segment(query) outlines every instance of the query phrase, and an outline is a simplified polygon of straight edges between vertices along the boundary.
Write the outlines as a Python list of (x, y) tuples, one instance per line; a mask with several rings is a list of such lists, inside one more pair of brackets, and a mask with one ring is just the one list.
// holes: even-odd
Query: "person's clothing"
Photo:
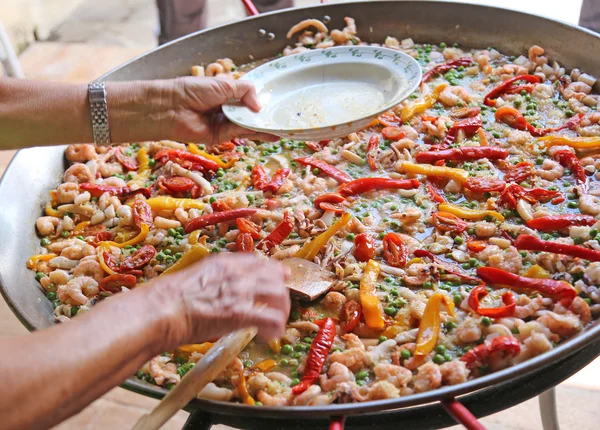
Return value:
[[(156, 0), (159, 13), (160, 28), (159, 43), (160, 45), (189, 34), (200, 30), (206, 27), (206, 0)], [(286, 8), (293, 7), (293, 0), (254, 0), (253, 2), (260, 13)]]
[(580, 17), (579, 24), (581, 26), (596, 32), (600, 33), (600, 0), (583, 0)]

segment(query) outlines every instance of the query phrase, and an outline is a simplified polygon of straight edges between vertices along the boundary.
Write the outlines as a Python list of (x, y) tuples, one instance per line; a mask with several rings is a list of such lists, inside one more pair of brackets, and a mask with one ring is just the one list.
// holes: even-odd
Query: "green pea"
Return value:
[(46, 295), (47, 299), (51, 301), (53, 301), (57, 299), (57, 293), (55, 292), (48, 292)]
[(173, 252), (169, 249), (166, 249), (162, 251), (165, 255), (171, 255), (172, 253)]
[(71, 317), (77, 316), (75, 315), (77, 314), (79, 310), (79, 306), (72, 306), (71, 309)]
[(175, 229), (171, 228), (169, 228), (167, 232), (168, 232), (168, 236), (175, 237), (173, 236), (177, 236), (177, 233)]
[(515, 99), (513, 102), (514, 106), (517, 107), (521, 106), (522, 102), (520, 99)]
[(449, 353), (447, 353), (443, 354), (443, 356), (444, 360), (448, 362), (452, 361), (453, 358), (452, 357)]
[(467, 231), (468, 234), (470, 235), (474, 235), (475, 233), (475, 229), (473, 228), (469, 228)]
[(294, 378), (293, 380), (292, 378), (291, 385), (292, 387), (298, 385), (300, 383), (300, 379), (296, 378)]
[(384, 312), (388, 315), (391, 316), (395, 316), (397, 312), (397, 310), (395, 307), (391, 306), (389, 307), (384, 308)]
[(362, 386), (366, 385), (367, 381), (363, 380), (357, 380), (356, 383), (357, 385)]
[(64, 230), (61, 233), (61, 237), (65, 238), (69, 236), (70, 233), (68, 231)]
[(579, 237), (575, 237), (573, 240), (574, 244), (579, 245), (583, 244), (585, 241), (585, 240)]
[(547, 233), (543, 233), (541, 236), (542, 239), (545, 240), (551, 240), (552, 238), (552, 236), (551, 235)]
[(390, 206), (390, 210), (394, 211), (398, 210), (399, 206), (396, 204), (394, 204)]
[(279, 361), (279, 366), (288, 366), (289, 364), (289, 360), (285, 358), (284, 358)]
[(464, 239), (460, 236), (456, 236), (454, 239), (454, 243), (458, 245), (460, 245), (464, 243)]
[(212, 195), (209, 199), (209, 203), (211, 204), (215, 202), (216, 200), (217, 199), (213, 196)]
[(165, 260), (167, 264), (171, 264), (175, 262), (175, 258), (172, 256), (167, 256), (165, 259)]
[(408, 349), (403, 349), (400, 354), (402, 359), (406, 360), (407, 359), (411, 358), (412, 354)]
[(181, 252), (177, 252), (179, 253), (176, 253), (174, 257), (175, 257), (175, 259), (179, 260), (181, 258), (183, 254)]
[(367, 378), (368, 378), (369, 374), (368, 371), (364, 370), (360, 370), (355, 376), (357, 380), (363, 380)]
[(456, 328), (457, 327), (457, 323), (453, 322), (454, 321), (450, 321), (445, 324), (447, 330), (450, 331)]
[(298, 320), (301, 318), (301, 314), (300, 311), (296, 310), (292, 312), (291, 311), (290, 317), (293, 321)]
[(39, 281), (46, 276), (43, 272), (37, 272), (35, 276), (36, 280)]
[(432, 288), (432, 282), (428, 281), (423, 284), (423, 288), (429, 289)]
[(352, 241), (356, 240), (355, 239), (355, 234), (351, 233), (349, 233), (348, 235), (347, 233), (346, 239)]
[(516, 334), (520, 334), (520, 332), (518, 328), (519, 327), (514, 327), (511, 329), (511, 333)]
[(316, 168), (314, 168), (312, 172), (313, 172), (314, 175), (319, 175), (320, 171), (320, 169)]
[(481, 319), (481, 323), (486, 327), (488, 327), (490, 326), (492, 322), (490, 318), (486, 316)]
[(530, 94), (526, 94), (525, 96), (525, 100), (528, 102), (532, 101), (532, 98)]
[(380, 336), (378, 343), (380, 344), (388, 340), (389, 339), (385, 336)]
[(468, 263), (463, 263), (461, 266), (462, 268), (467, 270), (471, 268), (471, 265)]
[(299, 343), (295, 345), (295, 350), (301, 352), (305, 352), (311, 347), (308, 345), (303, 343)]
[(594, 238), (598, 233), (598, 229), (594, 228), (592, 229), (591, 229), (589, 233), (590, 237)]
[(500, 138), (500, 133), (496, 131), (493, 131), (492, 134), (494, 138)]
[(383, 232), (381, 232), (378, 237), (380, 238), (378, 239), (384, 239), (385, 235), (385, 233)]
[(40, 242), (40, 243), (42, 246), (46, 246), (50, 244), (50, 240), (47, 238), (43, 238)]
[(568, 109), (565, 113), (566, 117), (570, 118), (571, 117), (575, 115), (575, 112), (570, 109)]
[(568, 208), (570, 208), (574, 209), (578, 207), (578, 203), (576, 202), (570, 202), (567, 204)]
[(443, 345), (438, 345), (435, 347), (435, 351), (440, 354), (444, 355), (447, 351), (446, 347)]
[(459, 305), (462, 303), (462, 297), (460, 293), (455, 293), (452, 295), (454, 303), (458, 306)]
[(436, 354), (433, 359), (433, 362), (439, 365), (444, 363), (445, 361), (444, 356), (440, 354)]
[(288, 355), (294, 352), (294, 348), (290, 345), (288, 344), (286, 344), (281, 347), (281, 352), (286, 355)]

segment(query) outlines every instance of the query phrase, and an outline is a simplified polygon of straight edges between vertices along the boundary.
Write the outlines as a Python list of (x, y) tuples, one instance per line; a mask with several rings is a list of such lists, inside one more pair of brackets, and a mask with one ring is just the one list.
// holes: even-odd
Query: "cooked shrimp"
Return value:
[(80, 163), (89, 161), (97, 158), (98, 156), (94, 145), (88, 144), (72, 144), (67, 147), (65, 153), (65, 157), (71, 162), (76, 162)]
[(286, 38), (289, 39), (296, 33), (308, 27), (315, 27), (319, 32), (328, 33), (329, 31), (325, 24), (321, 21), (316, 19), (306, 19), (293, 26), (286, 35)]
[(82, 183), (91, 182), (96, 178), (85, 164), (79, 163), (75, 163), (65, 171), (63, 178), (63, 182)]
[(586, 195), (581, 196), (579, 200), (579, 209), (582, 213), (594, 216), (600, 214), (600, 198), (589, 194), (584, 194)]
[(531, 46), (528, 52), (528, 56), (530, 61), (535, 64), (540, 65), (546, 64), (548, 62), (547, 58), (543, 57), (542, 56), (545, 52), (543, 48), (537, 45), (532, 45), (534, 46)]
[(462, 383), (467, 381), (470, 371), (466, 366), (466, 362), (455, 360), (448, 362), (442, 364), (439, 369), (441, 373), (443, 382), (448, 385), (454, 385)]
[(50, 282), (56, 286), (64, 285), (70, 281), (72, 277), (65, 271), (58, 269), (56, 269), (50, 273), (48, 277)]
[(160, 386), (164, 385), (166, 383), (175, 383), (179, 382), (181, 378), (177, 371), (177, 365), (174, 363), (167, 362), (171, 358), (160, 356), (156, 356), (150, 360), (148, 368), (149, 368), (149, 373), (154, 379), (156, 384)]
[(480, 339), (482, 335), (481, 324), (480, 319), (471, 317), (467, 317), (466, 319), (461, 322), (458, 326), (456, 330), (456, 335), (458, 340), (463, 343), (471, 343), (476, 341)]
[(197, 397), (211, 400), (228, 402), (233, 398), (234, 392), (227, 388), (219, 387), (212, 382), (210, 382), (198, 393)]
[(66, 182), (60, 185), (59, 185), (56, 191), (56, 196), (58, 203), (63, 204), (70, 203), (74, 202), (75, 199), (79, 193), (79, 187), (77, 183), (70, 182)]
[(569, 337), (581, 331), (583, 328), (582, 324), (578, 316), (572, 315), (562, 315), (549, 311), (536, 320), (549, 328), (554, 333), (563, 337)]
[(266, 406), (278, 406), (276, 407), (284, 406), (288, 406), (291, 402), (293, 395), (290, 388), (278, 392), (274, 394), (270, 394), (263, 390), (257, 393), (258, 400)]
[(116, 174), (123, 174), (123, 166), (119, 163), (113, 163), (100, 162), (98, 165), (98, 171), (104, 179), (112, 176)]
[(442, 383), (442, 374), (438, 365), (432, 362), (428, 362), (418, 368), (418, 372), (414, 379), (414, 388), (416, 392), (423, 392), (432, 390), (440, 387)]
[(367, 391), (367, 400), (379, 400), (400, 397), (400, 390), (393, 385), (392, 383), (385, 380), (375, 382), (369, 387)]
[(562, 177), (564, 173), (564, 167), (557, 162), (549, 158), (545, 158), (541, 167), (541, 168), (534, 170), (534, 173), (538, 176), (549, 181), (553, 181)]
[(206, 67), (205, 72), (206, 76), (212, 77), (216, 76), (225, 72), (225, 68), (221, 64), (217, 63), (211, 63)]
[(562, 93), (563, 97), (568, 100), (573, 99), (581, 101), (581, 100), (585, 99), (587, 95), (591, 92), (591, 86), (583, 82), (572, 82), (565, 87)]
[(297, 406), (308, 406), (323, 405), (332, 403), (335, 398), (326, 393), (322, 393), (321, 387), (317, 385), (311, 385), (306, 391), (301, 394), (297, 395), (292, 402), (292, 405)]
[(97, 261), (93, 260), (88, 260), (84, 261), (81, 261), (78, 265), (73, 271), (73, 276), (78, 277), (84, 276), (91, 277), (98, 282), (99, 282), (104, 278), (105, 272)]
[(580, 318), (583, 325), (587, 325), (591, 320), (591, 312), (589, 304), (581, 297), (575, 297), (569, 308), (569, 310)]
[(368, 357), (364, 345), (356, 335), (352, 334), (347, 334), (341, 337), (346, 341), (349, 348), (343, 351), (336, 351), (330, 355), (330, 361), (333, 363), (337, 362), (345, 366), (354, 372), (356, 372), (364, 368), (368, 360)]
[(337, 315), (340, 313), (343, 307), (347, 300), (343, 294), (336, 292), (330, 292), (323, 298), (323, 304), (326, 309), (331, 312)]
[(50, 216), (44, 216), (37, 219), (36, 223), (36, 227), (38, 231), (41, 235), (46, 236), (50, 235), (54, 233), (56, 227), (60, 224), (61, 220), (59, 218)]
[(525, 295), (520, 295), (518, 299), (517, 306), (514, 313), (514, 317), (518, 318), (523, 319), (527, 318), (536, 313), (543, 305), (543, 299), (541, 296), (531, 299)]
[(440, 101), (444, 104), (448, 106), (455, 106), (461, 102), (465, 103), (469, 103), (471, 100), (471, 96), (465, 88), (461, 86), (450, 86), (444, 89), (440, 95)]
[(384, 380), (391, 383), (397, 388), (405, 386), (411, 381), (413, 376), (411, 371), (403, 367), (396, 365), (384, 363), (380, 363), (375, 366), (374, 371), (377, 380)]
[(95, 254), (95, 250), (93, 246), (83, 243), (85, 244), (75, 244), (70, 246), (66, 248), (61, 252), (61, 256), (71, 260), (79, 260), (86, 256), (93, 255)]
[(74, 305), (83, 305), (91, 298), (95, 296), (99, 293), (98, 282), (90, 277), (84, 276), (71, 279), (67, 284), (58, 286), (57, 293), (58, 298), (62, 303)]
[(329, 368), (326, 375), (321, 375), (320, 380), (320, 384), (324, 391), (331, 391), (335, 390), (340, 383), (345, 382), (353, 382), (355, 379), (354, 375), (350, 369), (344, 365), (338, 362), (333, 362)]

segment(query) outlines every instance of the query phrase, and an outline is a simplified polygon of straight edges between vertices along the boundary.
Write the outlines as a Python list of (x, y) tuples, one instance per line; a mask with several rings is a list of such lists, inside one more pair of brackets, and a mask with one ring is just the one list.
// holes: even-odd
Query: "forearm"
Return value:
[[(42, 82), (2, 78), (0, 82), (0, 149), (13, 149), (48, 145), (93, 142), (87, 85), (78, 85), (49, 82)], [(112, 142), (117, 143), (132, 141), (159, 140), (169, 137), (169, 128), (173, 114), (173, 81), (139, 81), (124, 83), (107, 83), (108, 116)]]
[(182, 334), (170, 332), (174, 313), (165, 302), (153, 293), (154, 286), (149, 285), (110, 299), (94, 308), (92, 312), (78, 317), (70, 322), (27, 336), (0, 341), (0, 349), (3, 355), (0, 370), (0, 414), (3, 418), (3, 428), (48, 428), (76, 413), (97, 398), (133, 374), (150, 358), (175, 346), (176, 339), (182, 339)]

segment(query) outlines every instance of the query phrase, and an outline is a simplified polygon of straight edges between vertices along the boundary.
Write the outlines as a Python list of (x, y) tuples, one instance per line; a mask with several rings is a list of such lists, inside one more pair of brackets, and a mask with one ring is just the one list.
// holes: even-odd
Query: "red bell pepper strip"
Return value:
[(374, 153), (378, 150), (379, 146), (379, 140), (380, 140), (378, 135), (373, 135), (370, 139), (367, 146), (367, 160), (371, 170), (377, 170), (377, 165), (375, 159)]
[(241, 208), (231, 210), (202, 215), (191, 220), (185, 225), (185, 233), (190, 234), (192, 231), (197, 230), (209, 225), (214, 225), (223, 222), (233, 221), (239, 218), (250, 216), (256, 213), (259, 210), (255, 208)]
[(440, 146), (441, 148), (447, 147), (454, 142), (457, 136), (459, 130), (463, 130), (465, 134), (469, 136), (475, 134), (479, 128), (483, 126), (482, 120), (480, 116), (477, 116), (464, 119), (453, 124), (449, 130), (444, 141)]
[(506, 285), (515, 288), (531, 292), (535, 291), (547, 296), (555, 300), (563, 300), (569, 303), (577, 296), (577, 291), (568, 283), (548, 278), (530, 278), (517, 275), (501, 269), (489, 267), (481, 267), (477, 269), (477, 274), (482, 280), (488, 284), (495, 284)]
[(473, 61), (469, 58), (461, 58), (457, 60), (452, 60), (440, 65), (435, 66), (425, 73), (423, 74), (422, 78), (421, 83), (424, 83), (431, 79), (434, 75), (439, 74), (443, 74), (447, 72), (452, 69), (455, 69), (461, 66), (465, 67), (473, 65)]
[(238, 252), (252, 252), (254, 249), (254, 239), (250, 233), (239, 233), (236, 239), (236, 246)]
[(559, 243), (551, 241), (545, 241), (531, 235), (519, 235), (515, 242), (515, 246), (518, 250), (541, 251), (570, 256), (579, 258), (595, 262), (600, 261), (600, 251), (595, 250), (581, 246)]
[(338, 188), (338, 192), (345, 197), (362, 194), (370, 191), (384, 189), (412, 189), (420, 187), (420, 182), (415, 179), (393, 179), (387, 178), (375, 177), (373, 178), (359, 178), (342, 185)]
[(491, 160), (496, 160), (508, 158), (508, 150), (496, 147), (484, 147), (464, 146), (459, 148), (455, 148), (436, 151), (426, 151), (418, 153), (415, 157), (416, 161), (420, 163), (433, 164), (440, 160), (458, 162), (477, 160), (484, 158)]
[(133, 170), (137, 170), (139, 166), (137, 159), (132, 156), (125, 155), (125, 151), (123, 147), (120, 147), (116, 150), (115, 157), (117, 160), (125, 169), (130, 171)]
[(401, 267), (405, 266), (407, 261), (408, 251), (402, 239), (398, 234), (392, 232), (385, 235), (383, 241), (383, 255), (384, 259), (390, 266), (397, 267)]
[(523, 90), (530, 92), (533, 90), (533, 85), (515, 86), (515, 82), (521, 81), (525, 81), (531, 84), (537, 84), (541, 83), (541, 79), (539, 77), (532, 75), (519, 75), (508, 80), (504, 82), (496, 87), (489, 93), (485, 96), (484, 100), (484, 104), (488, 106), (496, 106), (496, 101), (495, 99), (506, 93), (510, 93), (519, 92)]
[(133, 270), (140, 269), (150, 262), (156, 254), (156, 249), (151, 245), (145, 245), (138, 249), (131, 255), (121, 262), (119, 267), (120, 271), (129, 271)]
[(326, 193), (316, 198), (314, 204), (316, 209), (320, 209), (326, 211), (332, 211), (339, 215), (344, 213), (346, 211), (339, 204), (346, 200), (341, 194), (337, 193)]
[(117, 274), (113, 275), (110, 275), (102, 279), (98, 286), (100, 290), (105, 292), (116, 293), (121, 292), (121, 287), (125, 287), (129, 289), (134, 288), (137, 283), (137, 279), (135, 276), (127, 274)]
[(553, 155), (554, 159), (558, 162), (564, 167), (570, 169), (578, 183), (584, 187), (585, 187), (587, 178), (586, 177), (585, 171), (576, 155), (572, 152), (567, 150), (559, 150)]
[(277, 170), (273, 176), (268, 186), (268, 190), (272, 192), (272, 193), (276, 193), (283, 184), (284, 184), (285, 180), (291, 173), (290, 169), (283, 168)]
[(435, 226), (439, 229), (443, 231), (449, 231), (459, 233), (461, 233), (466, 230), (468, 224), (464, 221), (453, 214), (445, 212), (436, 212), (432, 214), (432, 221)]
[(437, 185), (430, 181), (427, 181), (426, 185), (426, 189), (432, 200), (437, 203), (444, 203), (446, 202), (445, 198), (441, 195), (441, 191), (438, 187)]
[(561, 194), (559, 191), (552, 191), (539, 188), (529, 189), (524, 188), (514, 183), (509, 183), (501, 194), (500, 197), (499, 202), (513, 209), (517, 207), (518, 200), (523, 199), (531, 203), (535, 203), (539, 201), (547, 201), (552, 199)]
[(468, 239), (467, 242), (467, 247), (470, 252), (472, 252), (477, 253), (482, 251), (487, 247), (488, 243), (487, 241), (479, 240)]
[(125, 268), (120, 266), (117, 262), (116, 258), (108, 252), (102, 252), (102, 256), (107, 266), (115, 272), (122, 274), (127, 274), (135, 276), (141, 276), (143, 273), (143, 271), (138, 269), (125, 270)]
[(282, 243), (289, 235), (293, 231), (294, 227), (294, 219), (290, 217), (289, 212), (284, 212), (284, 217), (281, 223), (267, 236), (257, 245), (257, 249), (267, 252), (271, 251), (274, 247)]
[(472, 290), (469, 296), (468, 301), (469, 306), (472, 310), (480, 315), (495, 318), (501, 318), (513, 316), (516, 309), (516, 301), (513, 293), (509, 291), (505, 292), (502, 296), (502, 301), (505, 306), (495, 307), (496, 308), (481, 307), (480, 304), (481, 300), (488, 295), (488, 292), (485, 285), (479, 285)]
[(488, 358), (496, 353), (503, 352), (512, 356), (515, 357), (520, 353), (521, 349), (519, 341), (515, 338), (511, 336), (498, 336), (475, 347), (466, 352), (460, 359), (461, 361), (465, 362), (468, 368), (472, 369), (476, 367), (483, 366)]
[(497, 179), (488, 177), (468, 177), (464, 184), (463, 183), (464, 187), (474, 192), (480, 193), (491, 192), (499, 192), (504, 190), (506, 186), (506, 182), (502, 180)]
[(252, 178), (253, 186), (257, 189), (263, 191), (268, 187), (269, 182), (267, 173), (265, 169), (262, 165), (255, 165), (252, 169)]
[(108, 231), (101, 231), (96, 233), (93, 239), (88, 239), (87, 242), (92, 245), (96, 246), (101, 242), (105, 241), (109, 241), (113, 239), (113, 235), (112, 232)]
[(560, 127), (554, 128), (547, 128), (539, 129), (530, 124), (517, 109), (508, 106), (504, 106), (496, 111), (495, 116), (496, 122), (502, 122), (515, 129), (529, 132), (533, 136), (540, 137), (550, 133), (554, 133), (567, 128), (572, 129), (581, 122), (582, 117), (577, 117), (568, 121)]
[(352, 179), (348, 174), (321, 160), (314, 159), (313, 157), (296, 158), (295, 161), (303, 165), (308, 165), (314, 168), (318, 168), (323, 174), (332, 178), (338, 182), (338, 183), (343, 184), (351, 181)]
[(141, 188), (134, 190), (128, 186), (121, 187), (101, 185), (88, 183), (83, 183), (79, 185), (80, 190), (88, 191), (92, 197), (100, 197), (103, 193), (108, 193), (115, 196), (122, 197), (128, 197), (139, 193), (143, 195), (147, 198), (151, 198), (151, 192), (149, 188)]
[(386, 127), (393, 126), (400, 126), (402, 123), (401, 119), (395, 114), (392, 112), (386, 112), (384, 113), (378, 117), (378, 122)]
[(534, 165), (530, 162), (526, 161), (522, 161), (515, 165), (510, 167), (507, 171), (504, 176), (504, 180), (507, 182), (514, 182), (519, 183), (526, 180), (533, 175)]
[(231, 210), (233, 209), (224, 201), (217, 200), (212, 203), (211, 206), (213, 210), (213, 212), (221, 212)]
[(326, 318), (322, 324), (316, 336), (311, 345), (307, 358), (304, 373), (301, 382), (292, 388), (293, 394), (298, 395), (305, 391), (314, 383), (319, 379), (322, 369), (331, 349), (336, 333), (336, 324), (332, 318)]
[(425, 250), (415, 250), (414, 253), (415, 257), (424, 258), (429, 258), (434, 262), (442, 266), (446, 273), (459, 277), (464, 280), (469, 282), (480, 283), (480, 281), (478, 278), (465, 274), (458, 271), (441, 261), (434, 255), (430, 252)]
[(526, 222), (527, 227), (541, 231), (554, 231), (564, 229), (573, 226), (593, 226), (597, 221), (593, 216), (580, 214), (565, 214), (563, 215), (555, 215), (536, 218)]
[(189, 165), (194, 166), (199, 166), (207, 170), (215, 171), (219, 169), (219, 165), (214, 161), (208, 159), (199, 155), (188, 152), (187, 151), (171, 149), (165, 149), (158, 152), (155, 156), (155, 160), (160, 161), (164, 158), (171, 160), (178, 163), (178, 164), (182, 164), (181, 161), (187, 161)]
[(357, 235), (354, 242), (355, 246), (353, 254), (356, 259), (361, 262), (366, 262), (373, 258), (375, 251), (374, 241), (372, 237), (366, 233), (362, 233)]
[(262, 238), (260, 226), (244, 218), (236, 218), (236, 224), (241, 233), (249, 233), (253, 239), (260, 239)]
[(357, 326), (360, 321), (361, 313), (361, 308), (360, 304), (356, 301), (352, 300), (348, 300), (345, 304), (341, 312), (340, 320), (341, 320), (340, 326), (345, 332), (349, 333), (353, 331)]
[(132, 205), (132, 217), (135, 225), (139, 228), (141, 224), (145, 224), (149, 227), (152, 227), (153, 223), (153, 214), (150, 205), (144, 201), (136, 200)]
[(457, 119), (473, 117), (478, 115), (481, 113), (481, 109), (478, 105), (477, 107), (467, 107), (456, 110), (450, 113), (450, 117)]
[(393, 141), (397, 141), (406, 137), (406, 132), (401, 129), (400, 127), (394, 126), (389, 126), (382, 129), (382, 135), (385, 139)]

